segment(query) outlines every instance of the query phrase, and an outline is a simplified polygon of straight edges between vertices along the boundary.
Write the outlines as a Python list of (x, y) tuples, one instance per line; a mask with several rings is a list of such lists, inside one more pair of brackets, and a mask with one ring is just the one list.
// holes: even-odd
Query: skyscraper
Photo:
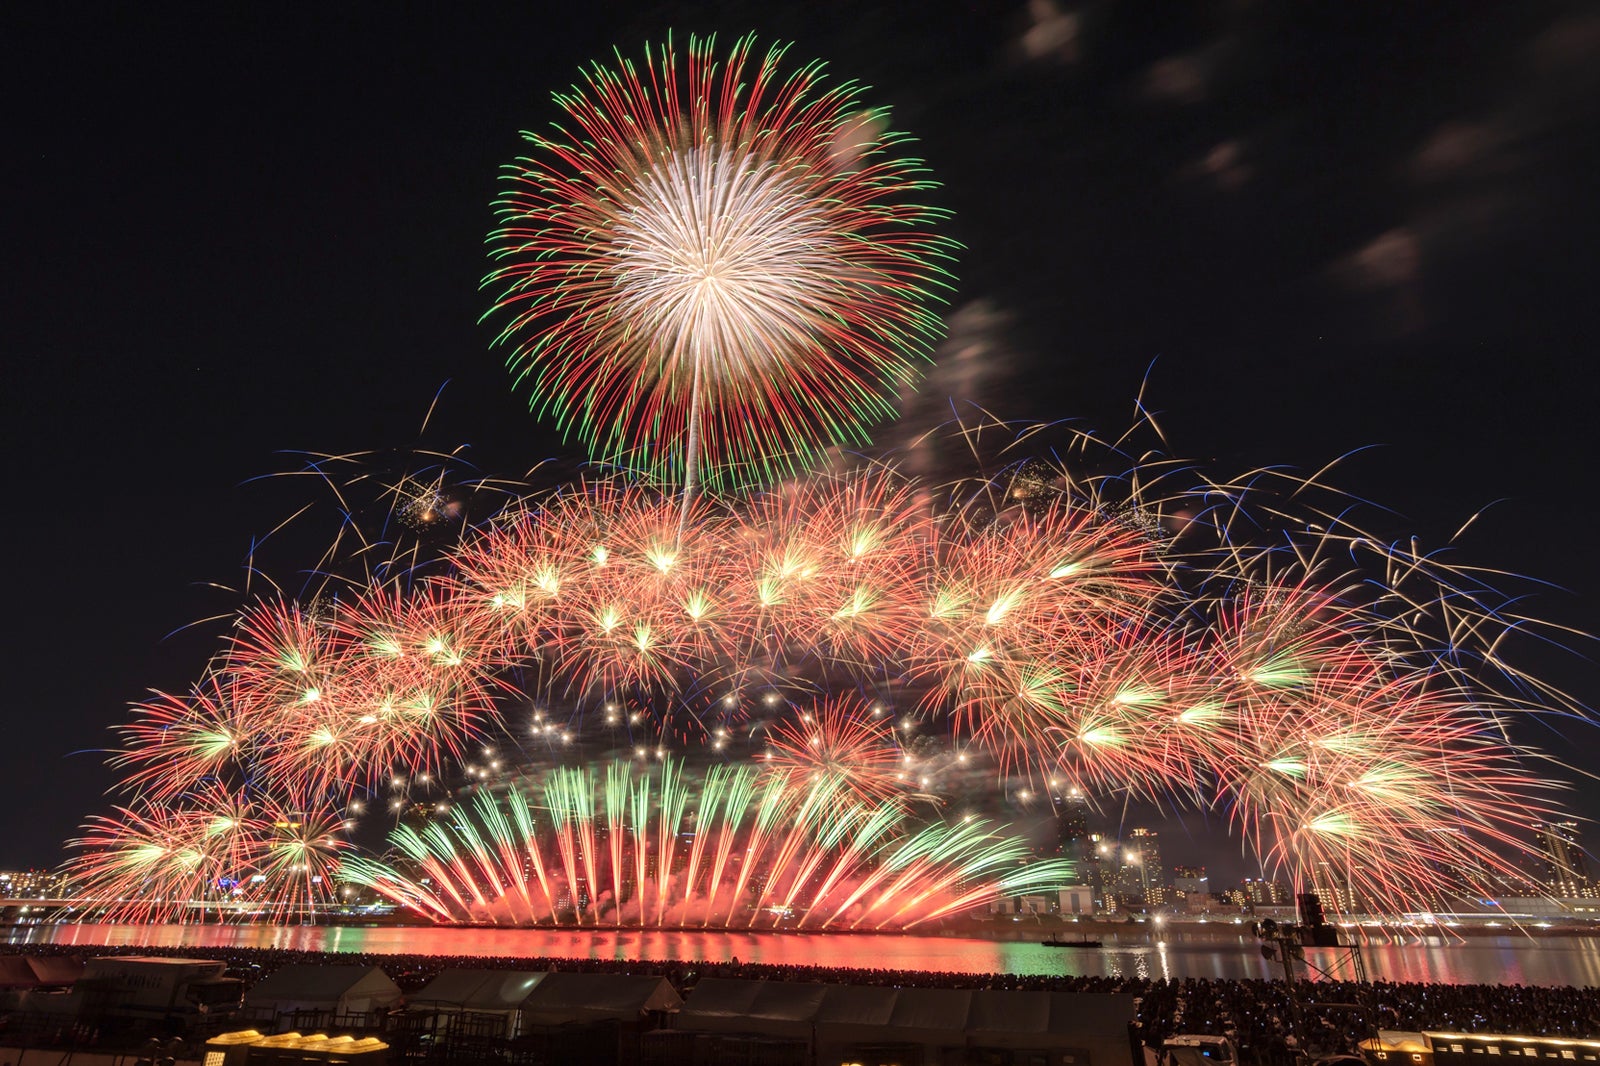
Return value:
[(1553, 823), (1534, 823), (1532, 827), (1534, 848), (1542, 863), (1541, 876), (1546, 888), (1553, 896), (1571, 898), (1590, 896), (1594, 890), (1587, 871), (1587, 858), (1583, 849), (1578, 823), (1569, 821)]
[(1087, 858), (1092, 846), (1090, 839), (1090, 808), (1087, 798), (1075, 788), (1071, 793), (1058, 799), (1055, 807), (1058, 854), (1080, 862)]
[(1173, 894), (1172, 904), (1180, 911), (1192, 914), (1203, 914), (1210, 911), (1212, 903), (1209, 879), (1205, 867), (1180, 865), (1174, 867), (1172, 884)]
[(1175, 866), (1173, 872), (1174, 876), (1173, 883), (1174, 889), (1179, 893), (1185, 895), (1198, 893), (1202, 894), (1210, 892), (1209, 880), (1205, 867), (1189, 866)]
[(1261, 905), (1282, 906), (1293, 902), (1290, 886), (1280, 881), (1254, 878), (1244, 878), (1240, 890), (1242, 899), (1252, 905)]
[(1122, 895), (1131, 900), (1140, 900), (1147, 904), (1159, 904), (1164, 902), (1166, 884), (1161, 859), (1158, 832), (1147, 828), (1133, 828), (1121, 845), (1121, 864), (1118, 876), (1118, 886)]

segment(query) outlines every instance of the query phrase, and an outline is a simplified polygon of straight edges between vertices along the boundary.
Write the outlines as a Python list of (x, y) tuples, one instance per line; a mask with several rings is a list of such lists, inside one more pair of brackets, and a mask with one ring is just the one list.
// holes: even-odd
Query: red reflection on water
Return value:
[[(1104, 949), (1050, 948), (1033, 941), (994, 941), (960, 937), (835, 934), (804, 935), (738, 932), (577, 930), (411, 927), (208, 925), (160, 926), (60, 925), (15, 927), (7, 934), (7, 943), (51, 943), (84, 946), (234, 947), (352, 953), (512, 958), (582, 958), (615, 960), (740, 961), (778, 966), (939, 971), (974, 974), (1096, 975), (1149, 978), (1282, 978), (1281, 968), (1262, 961), (1255, 938), (1245, 935), (1172, 934), (1159, 946), (1142, 933), (1106, 934)], [(1368, 944), (1364, 951), (1370, 977), (1417, 982), (1600, 986), (1600, 941), (1583, 938), (1496, 937), (1408, 944)], [(1338, 973), (1332, 955), (1314, 950), (1312, 961)]]

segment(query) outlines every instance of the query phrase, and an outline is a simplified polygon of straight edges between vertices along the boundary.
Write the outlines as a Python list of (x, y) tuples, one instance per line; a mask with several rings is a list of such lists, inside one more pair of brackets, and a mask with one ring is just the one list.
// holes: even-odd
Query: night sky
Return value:
[[(544, 459), (578, 457), (528, 414), (478, 320), (497, 168), (520, 152), (518, 133), (556, 119), (549, 92), (572, 85), (580, 65), (676, 32), (756, 33), (869, 85), (944, 184), (932, 200), (956, 214), (947, 232), (965, 245), (949, 307), (983, 354), (931, 379), (918, 407), (946, 408), (946, 391), (1010, 419), (1069, 419), (1114, 435), (1130, 423), (1141, 388), (1174, 450), (1220, 477), (1272, 463), (1310, 472), (1350, 452), (1330, 480), (1389, 509), (1378, 526), (1438, 548), (1477, 510), (1488, 508), (1449, 558), (1540, 578), (1527, 612), (1590, 629), (1600, 590), (1595, 548), (1596, 285), (1600, 280), (1600, 15), (1583, 3), (1351, 4), (1272, 0), (1176, 5), (1056, 0), (878, 4), (814, 0), (808, 3), (476, 4), (450, 17), (390, 4), (12, 4), (0, 18), (0, 53), (8, 78), (0, 302), (10, 483), (7, 684), (0, 778), (0, 869), (52, 865), (84, 816), (106, 808), (108, 730), (148, 688), (180, 690), (199, 675), (219, 629), (195, 623), (237, 607), (252, 545), (298, 506), (300, 484), (261, 476), (298, 468), (297, 453), (460, 446), (483, 473), (518, 477)], [(1528, 647), (1522, 662), (1593, 704), (1599, 692), (1591, 642), (1569, 637), (1572, 653)], [(1166, 833), (1166, 859), (1245, 873), (1237, 851), (1191, 814)], [(1600, 771), (1600, 733), (1581, 722), (1528, 722), (1521, 738)], [(271, 541), (269, 578), (296, 589), (314, 535), (295, 530)], [(1578, 784), (1575, 808), (1600, 816), (1600, 788)]]

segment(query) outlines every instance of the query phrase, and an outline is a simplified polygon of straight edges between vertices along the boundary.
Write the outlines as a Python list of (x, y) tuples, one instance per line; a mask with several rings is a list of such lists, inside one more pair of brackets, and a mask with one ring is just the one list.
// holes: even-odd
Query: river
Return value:
[[(1258, 942), (1246, 931), (1173, 932), (1159, 943), (1149, 931), (1102, 933), (1103, 948), (1050, 948), (1036, 942), (976, 939), (971, 937), (713, 932), (330, 926), (206, 925), (63, 925), (16, 926), (6, 933), (7, 943), (53, 943), (85, 946), (246, 947), (345, 953), (434, 955), (464, 957), (550, 957), (608, 959), (741, 961), (760, 964), (1052, 975), (1096, 975), (1159, 978), (1206, 977), (1211, 978), (1282, 977), (1281, 965), (1263, 959)], [(1368, 975), (1393, 981), (1600, 986), (1600, 938), (1530, 938), (1513, 935), (1452, 940), (1432, 937), (1409, 943), (1369, 943), (1362, 948)], [(1348, 952), (1308, 948), (1308, 961), (1343, 978), (1351, 973)]]

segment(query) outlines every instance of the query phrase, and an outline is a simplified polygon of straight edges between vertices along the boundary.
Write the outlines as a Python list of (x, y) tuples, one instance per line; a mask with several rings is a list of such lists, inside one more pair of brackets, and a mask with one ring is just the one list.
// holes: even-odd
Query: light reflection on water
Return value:
[[(771, 933), (328, 926), (196, 926), (61, 925), (15, 927), (8, 932), (7, 943), (52, 943), (88, 946), (240, 947), (332, 952), (492, 957), (557, 957), (625, 960), (740, 961), (773, 965), (1055, 975), (1097, 975), (1144, 978), (1281, 978), (1281, 967), (1262, 958), (1257, 941), (1250, 934), (1169, 934), (1163, 943), (1154, 943), (1145, 932), (1105, 934), (1102, 948), (1055, 948), (1032, 942), (929, 936), (796, 935)], [(1368, 975), (1395, 981), (1600, 986), (1600, 939), (1502, 936), (1446, 942), (1439, 938), (1404, 944), (1369, 944), (1363, 949)], [(1350, 975), (1348, 958), (1330, 949), (1308, 949), (1308, 961), (1341, 977)]]

